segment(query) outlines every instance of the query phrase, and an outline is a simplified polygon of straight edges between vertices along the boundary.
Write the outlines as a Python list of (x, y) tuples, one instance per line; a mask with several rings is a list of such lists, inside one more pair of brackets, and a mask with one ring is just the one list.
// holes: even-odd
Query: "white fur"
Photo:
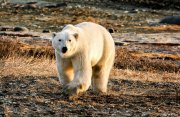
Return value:
[[(98, 91), (105, 92), (107, 91), (107, 86), (109, 74), (111, 69), (113, 65), (115, 54), (115, 49), (114, 42), (111, 35), (110, 34), (105, 28), (97, 24), (89, 22), (84, 22), (74, 26), (72, 25), (68, 25), (64, 27), (62, 31), (54, 34), (52, 41), (52, 44), (55, 49), (55, 51), (57, 66), (59, 75), (59, 79), (62, 84), (68, 86), (68, 89), (72, 89), (76, 88), (77, 93), (82, 92), (87, 90), (92, 83), (93, 88)], [(66, 53), (62, 53), (62, 47), (64, 47), (65, 45), (68, 49)], [(61, 39), (61, 41), (58, 40)], [(71, 42), (68, 41), (71, 40)]]

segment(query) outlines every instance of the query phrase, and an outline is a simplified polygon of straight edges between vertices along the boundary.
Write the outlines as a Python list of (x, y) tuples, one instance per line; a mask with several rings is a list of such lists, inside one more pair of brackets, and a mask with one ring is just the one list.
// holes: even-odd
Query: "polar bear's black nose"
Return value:
[(62, 49), (62, 53), (66, 53), (67, 51), (67, 47), (63, 47)]

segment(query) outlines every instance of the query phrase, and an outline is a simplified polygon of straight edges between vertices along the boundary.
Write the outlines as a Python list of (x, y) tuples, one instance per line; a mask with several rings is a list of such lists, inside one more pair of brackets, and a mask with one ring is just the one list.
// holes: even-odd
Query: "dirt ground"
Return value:
[(180, 84), (174, 83), (163, 83), (147, 82), (124, 80), (112, 78), (109, 82), (108, 86), (109, 86), (107, 94), (96, 94), (90, 89), (84, 94), (72, 100), (68, 99), (61, 94), (61, 88), (58, 81), (57, 77), (43, 77), (27, 76), (17, 77), (11, 76), (7, 76), (0, 79), (1, 84), (0, 101), (0, 112), (1, 116), (31, 116), (138, 116), (173, 116), (180, 116)]
[[(29, 6), (29, 4), (8, 4), (0, 7), (0, 39), (0, 117), (21, 117), (58, 116), (115, 116), (113, 117), (122, 116), (149, 117), (153, 116), (164, 117), (180, 117), (180, 78), (179, 74), (180, 70), (180, 25), (166, 25), (154, 24), (162, 18), (169, 15), (180, 15), (179, 10), (165, 9), (151, 9), (139, 7), (119, 5), (112, 7), (116, 4), (110, 4), (108, 8), (100, 7), (102, 8), (93, 7), (93, 4), (86, 6), (85, 4), (79, 5), (73, 3), (66, 6), (55, 8), (40, 7), (35, 5)], [(73, 98), (68, 98), (61, 93), (62, 89), (57, 77), (56, 64), (54, 58), (54, 50), (52, 49), (50, 40), (45, 36), (36, 36), (45, 29), (49, 36), (51, 31), (57, 31), (62, 28), (64, 24), (70, 23), (75, 24), (83, 21), (90, 21), (98, 23), (106, 27), (114, 30), (113, 37), (116, 43), (116, 56), (114, 66), (111, 72), (108, 87), (108, 93), (102, 94), (93, 92), (91, 88), (86, 92)], [(31, 31), (27, 33), (21, 32), (13, 32), (13, 26), (25, 26)], [(2, 26), (10, 26), (10, 30), (4, 30)]]

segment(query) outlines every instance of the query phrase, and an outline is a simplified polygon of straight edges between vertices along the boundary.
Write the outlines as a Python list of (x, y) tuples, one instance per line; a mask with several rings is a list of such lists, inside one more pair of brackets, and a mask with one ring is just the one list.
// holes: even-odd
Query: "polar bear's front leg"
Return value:
[(56, 53), (56, 61), (57, 65), (58, 75), (60, 83), (64, 86), (66, 85), (73, 80), (74, 74), (74, 73), (71, 61), (68, 59), (62, 59), (58, 53)]
[(66, 65), (59, 65), (57, 63), (58, 74), (60, 83), (64, 86), (66, 85), (73, 80), (73, 78), (74, 74), (73, 69), (71, 65), (67, 65), (69, 63), (64, 64)]
[(74, 94), (76, 95), (87, 90), (88, 90), (89, 86), (91, 85), (92, 69), (90, 61), (88, 61), (86, 57), (82, 57), (78, 58), (79, 57), (75, 58), (76, 59), (72, 60), (73, 62), (74, 74), (74, 78), (67, 86), (67, 90), (66, 94), (67, 93), (70, 95), (74, 95)]

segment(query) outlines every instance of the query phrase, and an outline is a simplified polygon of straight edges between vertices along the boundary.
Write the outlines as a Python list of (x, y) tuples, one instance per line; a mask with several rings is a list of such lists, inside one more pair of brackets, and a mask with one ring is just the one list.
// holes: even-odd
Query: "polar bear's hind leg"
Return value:
[(93, 67), (93, 71), (92, 82), (93, 89), (98, 92), (105, 92), (103, 93), (107, 92), (107, 86), (110, 72), (114, 62), (114, 59), (113, 58), (109, 58), (109, 60), (107, 60), (106, 64), (101, 65), (97, 65)]

